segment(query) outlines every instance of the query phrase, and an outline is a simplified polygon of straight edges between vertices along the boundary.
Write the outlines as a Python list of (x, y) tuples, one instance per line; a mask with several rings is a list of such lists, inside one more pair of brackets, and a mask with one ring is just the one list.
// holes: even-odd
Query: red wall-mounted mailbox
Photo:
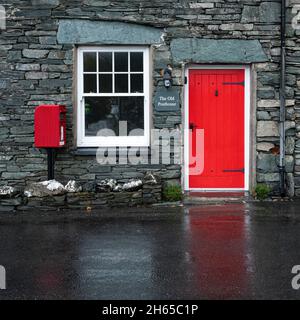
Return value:
[(34, 118), (35, 144), (36, 148), (59, 148), (65, 146), (66, 142), (66, 107), (61, 105), (41, 105), (36, 108)]

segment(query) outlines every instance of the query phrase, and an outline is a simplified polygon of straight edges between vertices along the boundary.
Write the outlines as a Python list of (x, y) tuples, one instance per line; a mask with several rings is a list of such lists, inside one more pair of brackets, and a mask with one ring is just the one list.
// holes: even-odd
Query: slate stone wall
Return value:
[(35, 196), (31, 197), (26, 197), (23, 192), (23, 190), (17, 190), (14, 195), (0, 196), (0, 212), (23, 211), (39, 210), (44, 211), (54, 211), (66, 209), (77, 210), (85, 210), (89, 211), (105, 207), (124, 207), (145, 206), (161, 202), (162, 189), (160, 184), (156, 184), (156, 185), (144, 183), (142, 187), (138, 190), (134, 191), (110, 192), (101, 193), (92, 191), (69, 193), (39, 197)]
[[(64, 103), (68, 108), (67, 121), (67, 148), (59, 151), (56, 164), (56, 179), (65, 182), (73, 178), (84, 183), (105, 178), (114, 178), (123, 183), (129, 179), (142, 177), (146, 171), (150, 170), (160, 175), (163, 181), (181, 181), (181, 164), (159, 165), (115, 166), (101, 166), (96, 163), (95, 156), (78, 155), (73, 152), (75, 148), (73, 127), (74, 75), (74, 47), (71, 43), (63, 42), (58, 36), (59, 21), (66, 20), (71, 24), (76, 21), (104, 21), (117, 24), (130, 22), (135, 26), (150, 27), (162, 33), (159, 43), (153, 44), (153, 91), (155, 95), (156, 87), (162, 85), (159, 71), (169, 63), (173, 64), (174, 85), (181, 90), (184, 84), (181, 64), (173, 60), (173, 53), (170, 49), (170, 42), (180, 38), (258, 40), (266, 53), (268, 61), (257, 63), (253, 67), (257, 74), (257, 88), (252, 88), (257, 97), (255, 104), (257, 112), (251, 116), (257, 119), (256, 138), (257, 181), (269, 183), (276, 191), (278, 187), (279, 177), (274, 151), (279, 142), (278, 126), (279, 114), (280, 1), (252, 0), (207, 0), (203, 1), (167, 0), (142, 1), (56, 0), (38, 0), (26, 1), (6, 0), (4, 5), (7, 12), (7, 29), (0, 31), (0, 167), (1, 185), (23, 186), (31, 181), (38, 181), (46, 179), (46, 157), (44, 151), (33, 147), (33, 120), (34, 108), (40, 104)], [(300, 195), (300, 70), (299, 61), (300, 51), (299, 42), (300, 30), (294, 30), (291, 26), (293, 0), (290, 0), (288, 9), (287, 42), (287, 145), (286, 155), (289, 191), (290, 195)], [(182, 128), (182, 110), (174, 112), (159, 112), (153, 111), (153, 127), (158, 128)], [(150, 34), (156, 39), (157, 31)], [(123, 34), (119, 34), (120, 42)]]

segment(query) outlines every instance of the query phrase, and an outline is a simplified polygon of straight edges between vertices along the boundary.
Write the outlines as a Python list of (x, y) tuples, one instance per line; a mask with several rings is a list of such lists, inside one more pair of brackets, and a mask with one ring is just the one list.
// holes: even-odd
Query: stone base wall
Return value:
[(28, 198), (21, 194), (17, 194), (11, 197), (4, 198), (0, 199), (0, 212), (21, 211), (50, 211), (67, 209), (84, 210), (89, 210), (100, 209), (104, 207), (120, 207), (129, 206), (127, 207), (150, 205), (161, 201), (162, 191), (161, 185), (144, 185), (142, 189), (136, 191), (126, 192), (110, 192), (104, 193), (88, 192), (66, 193), (68, 194), (42, 197), (32, 197)]

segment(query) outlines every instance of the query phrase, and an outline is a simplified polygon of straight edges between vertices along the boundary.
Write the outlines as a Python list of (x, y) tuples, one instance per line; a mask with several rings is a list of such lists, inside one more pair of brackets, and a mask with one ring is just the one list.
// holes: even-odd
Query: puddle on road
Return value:
[(152, 220), (147, 215), (128, 219), (109, 219), (70, 221), (39, 224), (19, 223), (0, 226), (0, 263), (6, 267), (7, 275), (7, 290), (0, 293), (0, 298), (85, 299), (229, 299), (256, 298), (299, 298), (298, 292), (291, 288), (291, 270), (294, 264), (300, 264), (300, 239), (299, 224), (291, 221), (252, 219), (251, 208), (246, 204), (229, 204), (220, 206), (215, 205), (185, 208), (185, 213), (170, 212), (170, 218), (161, 219), (156, 215)]

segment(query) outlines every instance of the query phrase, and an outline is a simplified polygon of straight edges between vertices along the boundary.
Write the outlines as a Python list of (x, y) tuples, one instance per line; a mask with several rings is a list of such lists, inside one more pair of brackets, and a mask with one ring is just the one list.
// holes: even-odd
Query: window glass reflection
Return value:
[[(133, 129), (139, 129), (144, 130), (144, 97), (85, 97), (85, 136), (97, 136), (98, 131), (102, 129), (112, 129), (116, 136), (120, 136), (119, 127), (119, 121), (127, 121), (127, 136)], [(142, 131), (140, 135), (144, 135)]]

